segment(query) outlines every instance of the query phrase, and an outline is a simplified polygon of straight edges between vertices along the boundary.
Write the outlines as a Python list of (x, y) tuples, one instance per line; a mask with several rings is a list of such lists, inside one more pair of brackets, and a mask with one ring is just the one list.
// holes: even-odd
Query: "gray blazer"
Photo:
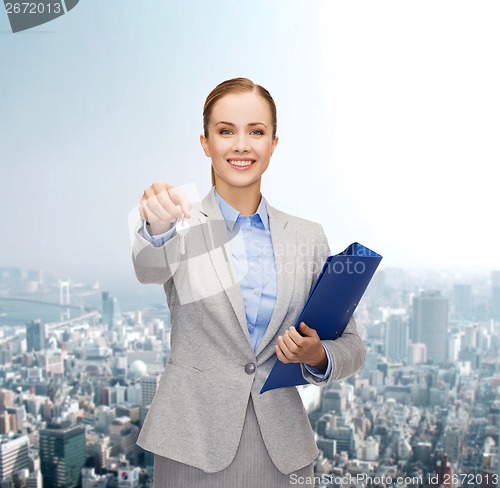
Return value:
[[(212, 473), (222, 470), (230, 464), (237, 452), (250, 394), (253, 401), (262, 436), (272, 461), (282, 473), (288, 474), (312, 462), (319, 453), (308, 417), (296, 387), (281, 388), (260, 394), (260, 390), (276, 359), (274, 349), (278, 336), (295, 323), (326, 258), (330, 253), (326, 237), (320, 224), (289, 215), (274, 208), (264, 199), (268, 211), (277, 273), (277, 300), (269, 325), (256, 351), (252, 349), (248, 332), (242, 292), (235, 271), (228, 234), (220, 209), (214, 197), (212, 189), (201, 203), (194, 204), (191, 213), (189, 233), (184, 238), (177, 234), (161, 247), (154, 247), (136, 231), (132, 258), (137, 279), (142, 283), (163, 284), (171, 314), (171, 354), (137, 441), (141, 448)], [(333, 361), (331, 375), (320, 382), (301, 365), (303, 377), (312, 385), (323, 386), (355, 374), (364, 366), (365, 350), (353, 318), (341, 337), (334, 341), (325, 340)]]

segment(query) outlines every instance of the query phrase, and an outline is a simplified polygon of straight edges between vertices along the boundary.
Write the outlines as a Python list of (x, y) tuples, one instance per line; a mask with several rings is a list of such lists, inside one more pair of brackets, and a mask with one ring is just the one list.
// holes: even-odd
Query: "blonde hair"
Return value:
[[(260, 85), (253, 83), (250, 79), (240, 77), (227, 80), (216, 86), (208, 95), (203, 108), (203, 122), (204, 136), (208, 139), (208, 127), (212, 111), (215, 103), (223, 97), (229, 94), (248, 92), (254, 92), (263, 97), (268, 102), (271, 114), (273, 128), (272, 135), (275, 139), (277, 127), (277, 112), (275, 103), (272, 97), (268, 91)], [(215, 173), (212, 165), (211, 173), (212, 186), (215, 186)]]

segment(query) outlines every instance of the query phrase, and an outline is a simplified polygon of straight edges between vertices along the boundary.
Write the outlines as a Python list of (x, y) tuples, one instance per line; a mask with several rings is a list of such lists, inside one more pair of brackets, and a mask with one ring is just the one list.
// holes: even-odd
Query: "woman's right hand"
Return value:
[(148, 223), (151, 231), (151, 235), (158, 235), (163, 233), (168, 230), (172, 222), (184, 215), (187, 219), (191, 216), (190, 212), (192, 205), (184, 194), (174, 186), (162, 181), (155, 181), (152, 185), (145, 189), (140, 201), (139, 210), (142, 219)]

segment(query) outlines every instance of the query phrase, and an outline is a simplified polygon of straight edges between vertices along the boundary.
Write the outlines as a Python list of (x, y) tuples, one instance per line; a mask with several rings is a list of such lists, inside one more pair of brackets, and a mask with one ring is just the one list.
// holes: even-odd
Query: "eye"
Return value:
[(229, 135), (231, 133), (230, 129), (221, 129), (219, 132), (219, 134), (225, 135)]
[(260, 135), (264, 135), (264, 132), (262, 131), (263, 130), (257, 129), (253, 131), (252, 130), (252, 134)]

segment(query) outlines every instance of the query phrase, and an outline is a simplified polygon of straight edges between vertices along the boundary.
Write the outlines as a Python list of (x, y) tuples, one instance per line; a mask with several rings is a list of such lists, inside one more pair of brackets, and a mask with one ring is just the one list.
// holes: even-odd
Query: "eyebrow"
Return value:
[[(255, 122), (247, 124), (247, 126), (253, 126), (262, 125), (267, 128), (267, 127), (264, 123), (258, 122)], [(235, 125), (234, 123), (223, 121), (219, 121), (221, 122), (216, 123), (216, 125), (222, 124), (232, 126), (234, 127)]]

